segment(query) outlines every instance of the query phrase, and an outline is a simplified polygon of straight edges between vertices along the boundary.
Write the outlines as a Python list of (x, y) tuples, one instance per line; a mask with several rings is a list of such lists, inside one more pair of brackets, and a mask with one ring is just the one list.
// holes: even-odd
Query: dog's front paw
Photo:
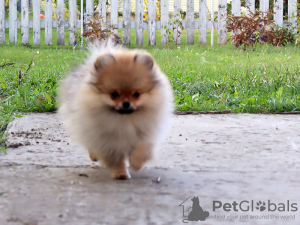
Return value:
[(117, 173), (113, 173), (112, 176), (113, 179), (122, 180), (127, 180), (131, 178), (130, 174), (126, 172), (127, 173), (121, 173), (115, 172)]
[(121, 158), (118, 163), (117, 163), (113, 166), (109, 166), (112, 178), (114, 179), (125, 180), (130, 179), (131, 177), (126, 167), (125, 163), (124, 158)]
[(91, 160), (95, 162), (99, 160), (90, 152), (89, 151), (89, 156)]

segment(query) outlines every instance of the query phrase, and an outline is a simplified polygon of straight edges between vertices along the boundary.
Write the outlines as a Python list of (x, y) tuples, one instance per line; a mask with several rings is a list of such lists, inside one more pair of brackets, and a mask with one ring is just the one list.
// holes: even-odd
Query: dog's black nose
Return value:
[(122, 103), (122, 105), (124, 109), (128, 109), (130, 106), (130, 102), (126, 101)]
[(128, 101), (124, 101), (122, 104), (122, 105), (118, 110), (117, 109), (118, 113), (123, 114), (130, 114), (135, 111), (132, 106), (130, 102)]

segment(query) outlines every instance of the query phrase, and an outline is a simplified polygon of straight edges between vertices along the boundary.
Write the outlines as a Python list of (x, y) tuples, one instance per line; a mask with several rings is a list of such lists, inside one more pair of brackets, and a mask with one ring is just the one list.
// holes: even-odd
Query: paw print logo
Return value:
[(264, 202), (258, 201), (260, 202), (256, 202), (257, 206), (256, 209), (261, 211), (261, 212), (265, 210), (266, 209), (265, 204), (266, 206), (265, 202)]

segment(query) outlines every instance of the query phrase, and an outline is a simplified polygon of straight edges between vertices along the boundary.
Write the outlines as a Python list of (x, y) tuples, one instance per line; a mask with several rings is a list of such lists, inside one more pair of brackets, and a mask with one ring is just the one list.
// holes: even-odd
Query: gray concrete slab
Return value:
[[(300, 224), (300, 180), (299, 176), (300, 168), (300, 115), (256, 115), (246, 114), (174, 116), (173, 124), (157, 158), (138, 173), (131, 172), (133, 179), (126, 181), (116, 181), (111, 179), (107, 170), (100, 165), (90, 161), (86, 151), (71, 141), (55, 114), (29, 114), (15, 120), (9, 126), (7, 132), (9, 133), (7, 155), (0, 153), (0, 224), (25, 224), (30, 225), (39, 224), (150, 224), (183, 224), (183, 207), (179, 206), (185, 199), (185, 217), (190, 213), (186, 208), (193, 205), (190, 196), (198, 196), (202, 209), (210, 214), (206, 221), (188, 222), (192, 224), (294, 224)], [(255, 204), (260, 201), (266, 204), (264, 212), (257, 210)], [(214, 202), (219, 201), (228, 208), (213, 208)], [(241, 203), (241, 208), (234, 209), (233, 202)], [(245, 210), (250, 206), (249, 211)], [(252, 200), (254, 205), (252, 210)]]

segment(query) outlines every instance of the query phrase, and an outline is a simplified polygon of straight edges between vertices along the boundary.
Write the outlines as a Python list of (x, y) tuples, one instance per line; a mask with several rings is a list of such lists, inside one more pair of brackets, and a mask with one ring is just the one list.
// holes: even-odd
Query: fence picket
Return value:
[(219, 0), (218, 20), (218, 44), (225, 44), (227, 40), (227, 29), (225, 28), (227, 15), (227, 1), (225, 0)]
[[(118, 29), (123, 29), (123, 45), (131, 45), (131, 29), (136, 29), (136, 45), (143, 45), (143, 29), (148, 29), (148, 45), (156, 45), (156, 29), (161, 29), (161, 45), (167, 45), (169, 36), (166, 31), (170, 29), (174, 30), (174, 44), (181, 44), (181, 33), (182, 29), (186, 29), (187, 37), (187, 44), (194, 44), (194, 29), (199, 29), (199, 44), (206, 44), (207, 29), (211, 29), (212, 34), (211, 39), (212, 47), (214, 40), (214, 29), (218, 29), (218, 44), (225, 44), (227, 40), (226, 19), (227, 4), (226, 0), (218, 0), (218, 21), (214, 21), (214, 13), (211, 13), (211, 21), (208, 21), (207, 14), (207, 0), (199, 0), (199, 20), (194, 19), (194, 0), (187, 0), (187, 8), (186, 21), (182, 19), (181, 0), (174, 0), (174, 16), (170, 24), (169, 13), (169, 0), (160, 0), (160, 21), (156, 21), (157, 0), (148, 0), (148, 21), (143, 21), (143, 0), (136, 0), (135, 22), (131, 23), (131, 0), (125, 0), (121, 5), (121, 9), (123, 6), (123, 20), (118, 20), (118, 0), (111, 0), (110, 11), (110, 23), (114, 28), (113, 32), (118, 35)], [(83, 32), (82, 19), (77, 20), (78, 13), (76, 3), (79, 0), (69, 0), (69, 21), (64, 21), (65, 11), (65, 0), (57, 0), (57, 7), (56, 11), (57, 19), (53, 21), (52, 15), (52, 0), (45, 0), (45, 20), (40, 20), (41, 0), (22, 0), (21, 9), (21, 21), (17, 20), (17, 0), (9, 0), (9, 20), (5, 21), (5, 2), (1, 0), (0, 7), (0, 44), (5, 44), (5, 29), (9, 27), (9, 43), (17, 43), (17, 29), (21, 28), (22, 40), (23, 44), (29, 44), (29, 29), (33, 28), (33, 45), (40, 45), (41, 29), (45, 29), (45, 45), (52, 45), (52, 37), (53, 29), (57, 29), (57, 45), (64, 45), (65, 28), (69, 28), (69, 45), (75, 45), (77, 42), (77, 28)], [(294, 29), (296, 33), (297, 0), (288, 0), (288, 21), (292, 24), (288, 29)], [(282, 27), (286, 24), (283, 23), (283, 0), (276, 0), (274, 7), (275, 14), (274, 19), (276, 24)], [(236, 16), (241, 16), (241, 0), (232, 0), (232, 14)], [(98, 0), (99, 7), (99, 13), (102, 18), (103, 23), (106, 23), (106, 6), (106, 0)], [(94, 0), (86, 0), (86, 9), (88, 16), (94, 13)], [(268, 12), (269, 0), (260, 0), (260, 10), (264, 12)], [(250, 9), (246, 12), (249, 16), (249, 11), (254, 11), (254, 6), (255, 0), (246, 0), (246, 4), (250, 5)], [(29, 22), (29, 2), (32, 1), (33, 20)], [(214, 12), (214, 5), (212, 4), (211, 12)]]
[(98, 4), (99, 8), (99, 14), (102, 18), (102, 29), (105, 29), (104, 24), (106, 24), (106, 0), (99, 0), (99, 6)]
[(131, 1), (129, 0), (124, 0), (123, 11), (123, 44), (126, 45), (130, 45), (130, 28), (130, 21), (131, 23), (130, 15)]
[(40, 0), (33, 0), (33, 45), (37, 45), (36, 46), (40, 45), (40, 30), (41, 26), (40, 21)]
[(136, 8), (135, 17), (136, 28), (135, 26), (136, 32), (136, 37), (135, 42), (136, 40), (136, 45), (143, 45), (143, 0), (136, 0)]
[(45, 0), (45, 45), (52, 45), (52, 0)]
[[(241, 14), (241, 1), (239, 0), (232, 0), (232, 15), (235, 16), (240, 16)], [(234, 35), (234, 32), (231, 32), (231, 35)], [(260, 0), (262, 1), (264, 0)], [(233, 41), (232, 42), (233, 44)]]
[(148, 41), (149, 45), (156, 45), (156, 11), (156, 0), (149, 0), (148, 3), (149, 4), (148, 7)]
[[(111, 26), (113, 26), (117, 28), (118, 24), (118, 0), (111, 0)], [(114, 34), (118, 34), (118, 29), (113, 29)]]
[(269, 0), (260, 0), (260, 11), (264, 12), (268, 12), (269, 8)]
[(283, 27), (283, 0), (276, 0), (278, 1), (274, 1), (274, 14), (275, 12), (274, 18), (275, 22), (274, 23), (279, 26), (282, 27)]
[[(94, 0), (87, 0), (86, 3), (86, 13), (85, 22), (87, 22), (88, 18), (90, 18), (94, 13)], [(86, 27), (87, 30), (91, 30), (92, 28), (90, 27)], [(87, 36), (86, 41), (89, 42), (89, 38)]]
[(17, 0), (9, 0), (9, 42), (12, 43), (17, 43)]
[(86, 12), (87, 16), (91, 16), (94, 12), (94, 0), (86, 0)]
[(297, 0), (289, 0), (288, 3), (288, 22), (292, 24), (291, 25), (290, 29), (293, 29), (293, 32), (296, 33), (297, 31), (296, 27), (297, 13)]
[(57, 0), (57, 45), (63, 45), (65, 44), (64, 37), (65, 32), (64, 31), (64, 13), (65, 9), (64, 0)]
[(194, 44), (194, 25), (193, 27), (194, 19), (194, 0), (187, 0), (187, 12), (186, 16), (187, 20), (186, 27), (187, 40), (187, 44)]
[(255, 0), (246, 0), (246, 5), (250, 6), (249, 7), (249, 9), (247, 7), (246, 10), (246, 14), (248, 17), (249, 13), (249, 10), (250, 8), (250, 11), (254, 13), (255, 9)]
[(180, 27), (178, 22), (175, 21), (177, 21), (181, 22), (182, 20), (180, 12), (181, 8), (181, 0), (174, 0), (174, 22), (173, 26), (174, 32), (174, 43), (180, 45), (181, 43), (181, 27)]
[(211, 0), (211, 16), (210, 14), (211, 20), (211, 47), (215, 46), (214, 45), (214, 28), (215, 30), (214, 23), (215, 25), (214, 16), (214, 0)]
[(0, 6), (0, 44), (5, 44), (5, 1), (1, 1)]
[(28, 11), (29, 1), (27, 0), (22, 0), (21, 5), (21, 26), (22, 40), (22, 44), (28, 44), (29, 42), (29, 15)]
[(207, 22), (207, 4), (206, 0), (199, 0), (199, 44), (207, 44), (207, 30), (206, 26)]
[(168, 41), (168, 35), (166, 31), (168, 28), (168, 23), (169, 11), (169, 7), (168, 0), (161, 0), (161, 45), (166, 45)]
[[(240, 16), (241, 14), (241, 1), (239, 0), (232, 0), (232, 15), (235, 16)], [(263, 1), (265, 0), (260, 0)]]
[(76, 5), (76, 0), (69, 0), (69, 45), (75, 45), (77, 44), (76, 35), (77, 32), (76, 25), (77, 12)]

